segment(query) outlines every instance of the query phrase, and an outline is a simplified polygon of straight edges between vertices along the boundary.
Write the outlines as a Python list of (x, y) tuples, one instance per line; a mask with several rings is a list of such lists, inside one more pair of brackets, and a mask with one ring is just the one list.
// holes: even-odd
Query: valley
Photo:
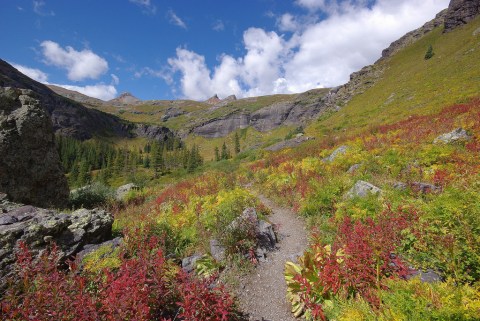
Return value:
[(179, 99), (142, 100), (127, 92), (109, 101), (29, 78), (6, 61), (0, 60), (0, 268), (0, 320), (233, 320), (244, 321), (337, 320), (480, 321), (480, 2), (476, 0), (454, 0), (434, 18), (391, 44), (373, 64), (351, 74), (348, 83), (332, 88), (315, 88), (302, 93), (244, 97), (212, 95), (208, 100)]

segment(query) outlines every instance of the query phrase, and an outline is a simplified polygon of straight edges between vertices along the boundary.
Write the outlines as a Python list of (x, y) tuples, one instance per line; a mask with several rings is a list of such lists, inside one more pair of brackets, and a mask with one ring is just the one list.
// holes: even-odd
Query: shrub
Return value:
[(333, 245), (325, 245), (315, 240), (300, 261), (300, 265), (287, 262), (285, 275), (288, 287), (288, 297), (293, 304), (293, 310), (298, 314), (305, 312), (307, 318), (325, 320), (324, 307), (332, 304), (334, 298), (338, 297), (353, 298), (359, 295), (373, 306), (378, 307), (380, 303), (378, 295), (380, 290), (386, 287), (385, 282), (388, 278), (406, 275), (408, 270), (406, 264), (395, 254), (402, 243), (402, 231), (408, 227), (416, 221), (416, 212), (410, 209), (393, 211), (389, 208), (379, 215), (375, 221), (371, 218), (354, 222), (348, 216), (344, 219), (338, 230), (337, 237)]
[(75, 190), (70, 193), (70, 198), (69, 202), (71, 207), (76, 208), (82, 208), (80, 207), (91, 208), (103, 204), (113, 199), (114, 193), (112, 189), (100, 183), (97, 182)]

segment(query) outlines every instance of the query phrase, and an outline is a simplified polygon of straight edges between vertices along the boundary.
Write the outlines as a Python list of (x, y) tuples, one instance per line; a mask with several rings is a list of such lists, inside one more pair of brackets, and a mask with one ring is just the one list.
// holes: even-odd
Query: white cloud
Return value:
[(77, 51), (68, 45), (65, 49), (61, 47), (56, 43), (52, 41), (43, 41), (41, 45), (45, 63), (68, 70), (67, 76), (70, 80), (77, 81), (83, 80), (89, 78), (96, 79), (108, 71), (108, 65), (107, 61), (90, 50), (85, 48), (81, 51)]
[(275, 82), (280, 76), (281, 72), (280, 64), (286, 47), (283, 39), (274, 32), (266, 32), (262, 29), (256, 28), (250, 28), (244, 32), (244, 44), (247, 51), (246, 56), (239, 58), (234, 58), (229, 55), (222, 55), (219, 61), (219, 65), (215, 67), (212, 74), (208, 68), (203, 56), (183, 48), (177, 48), (177, 54), (175, 58), (170, 58), (168, 62), (174, 72), (182, 73), (181, 82), (182, 92), (186, 97), (199, 100), (207, 98), (216, 93), (223, 97), (233, 93), (239, 96), (254, 96), (274, 92), (276, 87)]
[(222, 20), (217, 20), (214, 24), (212, 28), (215, 31), (223, 31), (225, 28), (225, 26)]
[(169, 18), (170, 23), (171, 23), (181, 28), (186, 29), (187, 29), (187, 25), (186, 24), (181, 18), (177, 16), (173, 10), (169, 10), (167, 13), (167, 15)]
[[(41, 16), (55, 16), (55, 12), (51, 10), (49, 11), (44, 8), (46, 4), (45, 3), (44, 1), (38, 0), (39, 1), (34, 0), (33, 3), (33, 11), (37, 14)], [(21, 10), (23, 10), (22, 8)]]
[(157, 9), (155, 5), (150, 1), (152, 0), (129, 0), (130, 2), (135, 4), (142, 8), (144, 13), (151, 14), (156, 14)]
[(111, 74), (112, 80), (112, 84), (114, 85), (118, 85), (120, 81), (119, 77), (114, 74)]
[(296, 17), (289, 13), (285, 13), (277, 19), (277, 24), (280, 31), (296, 31), (298, 28), (298, 24), (295, 18)]
[(118, 93), (114, 85), (97, 84), (93, 85), (79, 86), (60, 84), (53, 84), (56, 86), (62, 87), (66, 89), (76, 91), (85, 95), (103, 100), (105, 101), (110, 100), (116, 97)]
[(39, 82), (43, 83), (48, 84), (48, 75), (40, 70), (38, 69), (32, 68), (17, 64), (13, 63), (11, 63), (12, 66), (25, 75)]
[(245, 55), (239, 57), (223, 54), (216, 66), (210, 68), (206, 65), (204, 57), (188, 49), (177, 48), (176, 56), (167, 60), (173, 72), (180, 73), (181, 90), (185, 97), (195, 99), (204, 99), (216, 93), (225, 96), (233, 93), (240, 97), (278, 93), (290, 93), (306, 91), (313, 88), (337, 86), (348, 81), (350, 73), (372, 63), (379, 58), (383, 49), (407, 32), (416, 28), (434, 17), (436, 13), (448, 6), (449, 0), (379, 0), (368, 8), (366, 0), (297, 0), (296, 3), (309, 10), (323, 10), (327, 17), (321, 21), (316, 21), (308, 16), (294, 16), (288, 13), (281, 16), (277, 23), (279, 31), (293, 31), (292, 35), (288, 37), (256, 28), (250, 28), (244, 32)]

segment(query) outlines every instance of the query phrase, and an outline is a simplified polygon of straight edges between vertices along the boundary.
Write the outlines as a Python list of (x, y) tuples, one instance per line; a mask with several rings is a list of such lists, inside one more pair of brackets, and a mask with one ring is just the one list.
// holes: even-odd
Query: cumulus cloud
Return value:
[(43, 83), (48, 84), (48, 75), (40, 70), (35, 68), (32, 68), (17, 64), (13, 63), (11, 63), (11, 65), (23, 74), (39, 82)]
[(181, 82), (182, 92), (186, 97), (194, 99), (204, 99), (216, 93), (224, 97), (233, 93), (240, 96), (254, 96), (275, 91), (275, 82), (280, 76), (280, 66), (286, 47), (282, 38), (274, 32), (268, 32), (258, 28), (250, 28), (244, 32), (243, 40), (247, 52), (244, 57), (235, 58), (229, 55), (222, 55), (219, 59), (219, 65), (215, 67), (213, 73), (208, 69), (203, 56), (183, 48), (177, 48), (176, 57), (168, 60), (169, 64), (174, 72), (182, 73)]
[(108, 71), (108, 65), (107, 61), (90, 50), (88, 49), (83, 49), (82, 51), (78, 51), (69, 46), (64, 49), (58, 44), (52, 41), (44, 41), (40, 44), (45, 63), (68, 70), (67, 76), (70, 80), (79, 81), (90, 78), (92, 79), (96, 79)]
[(246, 53), (239, 57), (225, 54), (221, 55), (216, 66), (209, 68), (203, 56), (195, 52), (182, 48), (177, 48), (176, 56), (168, 59), (168, 63), (174, 73), (180, 73), (180, 87), (185, 97), (195, 99), (204, 99), (216, 93), (222, 96), (233, 94), (241, 97), (277, 93), (292, 93), (305, 91), (314, 88), (337, 86), (348, 81), (349, 75), (364, 66), (372, 63), (379, 58), (382, 50), (405, 33), (418, 27), (434, 17), (436, 13), (448, 6), (448, 0), (378, 0), (374, 4), (366, 0), (297, 0), (296, 3), (309, 11), (322, 10), (326, 18), (320, 21), (286, 13), (277, 20), (278, 31), (292, 31), (291, 35), (287, 37), (274, 31), (269, 32), (258, 28), (250, 28), (244, 32), (243, 41)]
[(187, 29), (187, 26), (185, 22), (178, 16), (176, 14), (173, 10), (169, 10), (167, 13), (170, 23), (184, 29)]
[(130, 2), (135, 4), (142, 8), (144, 13), (151, 14), (156, 14), (157, 9), (155, 5), (150, 1), (152, 0), (129, 0)]
[(85, 95), (103, 100), (105, 101), (110, 100), (116, 97), (118, 93), (114, 85), (112, 84), (110, 85), (100, 84), (81, 86), (70, 85), (60, 84), (54, 84), (54, 85), (70, 90), (76, 91)]

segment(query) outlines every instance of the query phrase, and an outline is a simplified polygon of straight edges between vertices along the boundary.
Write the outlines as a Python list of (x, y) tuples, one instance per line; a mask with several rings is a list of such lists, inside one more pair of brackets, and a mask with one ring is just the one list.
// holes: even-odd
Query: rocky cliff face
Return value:
[(472, 20), (478, 15), (480, 14), (480, 0), (451, 0), (445, 18), (445, 32), (450, 31), (457, 27), (467, 23)]
[(0, 87), (0, 192), (6, 193), (12, 200), (45, 207), (63, 207), (67, 204), (69, 190), (54, 143), (54, 136), (51, 121), (47, 113), (42, 107), (32, 90), (7, 88)]
[(324, 110), (325, 94), (328, 90), (324, 89), (316, 89), (297, 95), (290, 100), (271, 104), (264, 107), (254, 112), (249, 112), (245, 110), (234, 109), (224, 117), (210, 119), (194, 125), (189, 132), (208, 138), (222, 137), (238, 129), (242, 129), (251, 126), (257, 130), (264, 132), (269, 131), (283, 125), (301, 125), (316, 117)]
[(71, 213), (59, 213), (55, 211), (9, 202), (6, 198), (6, 194), (0, 194), (0, 289), (4, 286), (7, 279), (13, 272), (13, 264), (15, 260), (15, 252), (19, 246), (20, 242), (24, 242), (35, 255), (54, 241), (60, 248), (63, 261), (83, 250), (86, 245), (100, 243), (110, 238), (113, 220), (112, 216), (105, 211), (96, 209), (92, 210), (81, 209)]
[(159, 126), (153, 125), (140, 124), (136, 124), (133, 131), (135, 135), (135, 136), (148, 138), (149, 140), (165, 141), (169, 138), (170, 138), (174, 137), (174, 133), (169, 129), (166, 127)]
[(104, 135), (125, 137), (129, 135), (125, 128), (123, 122), (118, 118), (112, 115), (107, 114), (94, 109), (87, 108), (81, 104), (61, 96), (57, 94), (46, 86), (27, 77), (6, 62), (0, 59), (0, 87), (8, 87), (28, 89), (32, 90), (36, 95), (42, 106), (46, 110), (50, 116), (52, 121), (54, 132), (67, 136), (73, 137), (81, 140), (88, 139), (96, 135), (104, 136)]

